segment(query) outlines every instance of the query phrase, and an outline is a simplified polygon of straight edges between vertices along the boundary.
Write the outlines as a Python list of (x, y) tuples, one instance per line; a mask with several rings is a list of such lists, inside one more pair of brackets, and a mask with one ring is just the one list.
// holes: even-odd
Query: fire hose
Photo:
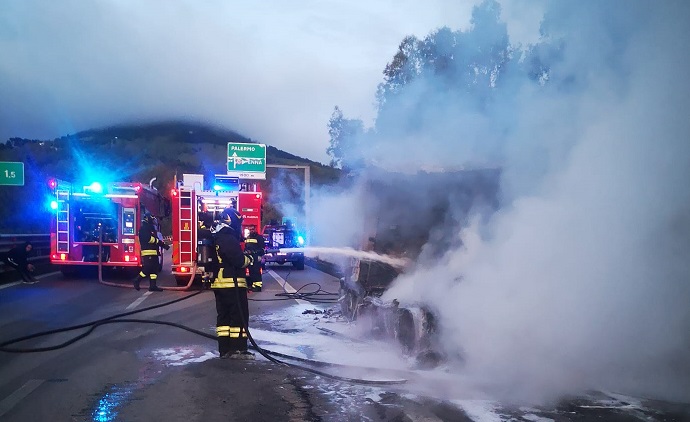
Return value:
[[(134, 285), (104, 281), (102, 274), (102, 265), (103, 237), (103, 228), (101, 223), (99, 223), (99, 235), (98, 266), (98, 280), (101, 284), (113, 287), (128, 288), (134, 288)], [(177, 291), (186, 291), (190, 290), (196, 275), (197, 266), (196, 262), (191, 269), (190, 274), (190, 278), (186, 286), (168, 287), (170, 286), (157, 286), (164, 290)]]
[[(199, 291), (189, 295), (156, 305), (111, 316), (82, 324), (40, 332), (12, 339), (0, 343), (0, 352), (11, 353), (34, 353), (52, 351), (66, 347), (88, 336), (99, 326), (116, 323), (140, 323), (172, 326), (188, 331), (209, 339), (217, 340), (216, 336), (181, 324), (165, 321), (141, 319), (129, 319), (124, 317), (170, 305), (194, 297), (204, 291)], [(407, 383), (407, 379), (383, 380), (371, 380), (343, 377), (306, 366), (279, 360), (273, 356), (276, 356), (320, 367), (345, 368), (352, 368), (374, 370), (374, 368), (364, 368), (311, 360), (274, 352), (260, 347), (252, 337), (246, 323), (246, 317), (241, 313), (242, 323), (247, 329), (248, 337), (254, 349), (271, 362), (284, 366), (299, 369), (313, 374), (340, 381), (368, 385), (395, 385)], [(72, 331), (84, 328), (88, 329), (80, 334), (57, 345), (32, 348), (12, 348), (6, 347), (17, 343), (54, 334)], [(239, 301), (239, 293), (236, 289), (238, 299)]]

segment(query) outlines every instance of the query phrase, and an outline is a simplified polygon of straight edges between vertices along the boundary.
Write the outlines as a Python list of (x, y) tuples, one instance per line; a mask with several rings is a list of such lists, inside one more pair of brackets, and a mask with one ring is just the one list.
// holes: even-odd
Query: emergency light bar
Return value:
[(217, 174), (215, 177), (215, 181), (213, 185), (213, 190), (218, 191), (222, 190), (235, 191), (239, 191), (239, 178), (235, 177), (229, 177), (231, 176)]

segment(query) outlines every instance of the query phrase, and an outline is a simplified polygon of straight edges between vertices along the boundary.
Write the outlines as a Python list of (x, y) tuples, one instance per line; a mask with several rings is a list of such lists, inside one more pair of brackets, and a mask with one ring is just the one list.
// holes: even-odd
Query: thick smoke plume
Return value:
[[(690, 5), (681, 1), (549, 2), (542, 24), (543, 39), (536, 46), (510, 46), (505, 24), (495, 18), (501, 10), (495, 2), (485, 2), (475, 10), (472, 28), (464, 33), (442, 30), (435, 32), (433, 53), (458, 65), (455, 73), (431, 72), (419, 71), (427, 56), (415, 59), (414, 47), (399, 69), (407, 65), (410, 73), (398, 72), (379, 91), (383, 94), (376, 126), (353, 143), (352, 162), (366, 161), (389, 169), (501, 167), (500, 207), (488, 220), (457, 218), (444, 234), (461, 246), (422, 256), (416, 270), (399, 278), (387, 297), (431, 306), (440, 318), (445, 352), (463, 362), (457, 369), (503, 399), (542, 401), (591, 389), (606, 389), (678, 400), (690, 400), (690, 191), (687, 185), (690, 180), (690, 87), (686, 74), (689, 63), (687, 50), (678, 46), (689, 40)], [(468, 76), (467, 65), (474, 63), (474, 80), (462, 82), (462, 95), (454, 95), (448, 81)], [(443, 184), (433, 187), (444, 192)]]

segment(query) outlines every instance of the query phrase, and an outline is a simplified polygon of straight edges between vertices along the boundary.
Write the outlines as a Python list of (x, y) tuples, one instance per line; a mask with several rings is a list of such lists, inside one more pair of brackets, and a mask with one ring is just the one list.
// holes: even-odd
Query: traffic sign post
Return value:
[(0, 185), (15, 186), (24, 186), (24, 163), (20, 162), (0, 162)]
[(243, 179), (255, 179), (266, 180), (266, 145), (262, 144), (244, 143), (228, 143), (227, 175)]

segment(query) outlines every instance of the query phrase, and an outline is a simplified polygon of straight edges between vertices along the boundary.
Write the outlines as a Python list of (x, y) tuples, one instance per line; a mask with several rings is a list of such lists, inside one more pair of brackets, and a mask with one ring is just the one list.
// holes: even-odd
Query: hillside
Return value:
[[(166, 193), (172, 187), (174, 176), (186, 173), (201, 173), (210, 178), (225, 171), (227, 142), (255, 142), (235, 132), (197, 123), (177, 122), (164, 122), (144, 125), (125, 125), (85, 131), (51, 140), (32, 140), (12, 138), (0, 146), (0, 161), (19, 161), (25, 163), (25, 187), (0, 186), (0, 202), (13, 205), (0, 207), (0, 232), (47, 232), (48, 194), (45, 181), (52, 177), (86, 183), (96, 180), (105, 181), (121, 180), (147, 182), (156, 176), (155, 186)], [(307, 165), (311, 167), (312, 185), (335, 184), (341, 175), (339, 170), (292, 154), (269, 145), (267, 149), (268, 164)], [(263, 185), (263, 190), (270, 195), (273, 188), (270, 180), (281, 173), (269, 168), (269, 179)], [(275, 204), (268, 204), (266, 213), (275, 218), (279, 216), (273, 210)], [(293, 172), (300, 180), (302, 172)]]

